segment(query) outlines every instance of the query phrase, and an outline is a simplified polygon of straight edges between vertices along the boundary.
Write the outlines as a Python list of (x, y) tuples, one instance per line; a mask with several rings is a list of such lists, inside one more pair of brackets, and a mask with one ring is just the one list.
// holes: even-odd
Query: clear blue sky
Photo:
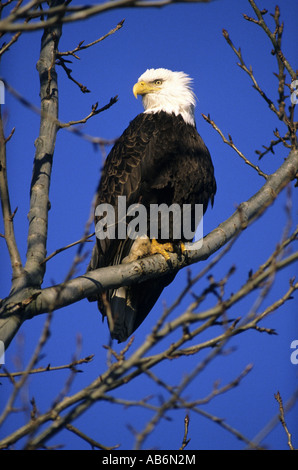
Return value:
[[(104, 113), (90, 120), (82, 129), (86, 134), (112, 139), (120, 135), (135, 115), (142, 111), (141, 101), (133, 97), (132, 86), (147, 68), (162, 67), (184, 71), (193, 77), (198, 103), (196, 111), (197, 127), (212, 154), (218, 186), (214, 208), (204, 217), (204, 234), (209, 232), (233, 213), (237, 205), (252, 196), (263, 184), (263, 179), (237, 156), (202, 118), (201, 113), (209, 114), (225, 134), (231, 134), (236, 145), (255, 164), (259, 163), (255, 151), (270, 143), (275, 127), (284, 132), (282, 125), (251, 85), (249, 77), (236, 65), (237, 59), (222, 36), (222, 29), (226, 28), (235, 45), (240, 46), (247, 65), (252, 65), (256, 77), (261, 86), (272, 99), (277, 100), (276, 60), (270, 53), (272, 47), (268, 38), (259, 27), (243, 19), (242, 13), (254, 14), (247, 0), (218, 0), (208, 4), (175, 5), (160, 9), (129, 9), (115, 10), (84, 22), (64, 26), (59, 51), (72, 49), (82, 40), (88, 43), (105, 34), (125, 17), (125, 23), (121, 30), (101, 43), (80, 53), (81, 60), (72, 63), (73, 76), (90, 89), (91, 93), (83, 95), (59, 67), (60, 120), (66, 122), (83, 118), (89, 113), (93, 103), (106, 104), (112, 96), (119, 95), (119, 102)], [(273, 395), (279, 390), (285, 403), (297, 385), (298, 366), (290, 363), (290, 343), (298, 338), (297, 297), (265, 320), (261, 326), (277, 329), (278, 336), (271, 336), (252, 331), (234, 338), (228, 345), (234, 350), (229, 355), (217, 358), (187, 389), (186, 395), (195, 400), (209, 394), (215, 381), (219, 379), (222, 385), (236, 378), (249, 363), (254, 364), (253, 370), (238, 387), (203, 408), (210, 413), (222, 418), (249, 438), (253, 438), (279, 410)], [(85, 141), (66, 131), (59, 131), (55, 153), (50, 196), (48, 254), (82, 236), (102, 164), (102, 154)], [(39, 365), (58, 365), (70, 362), (76, 345), (76, 335), (82, 335), (82, 357), (95, 353), (93, 363), (82, 367), (84, 373), (78, 374), (70, 393), (89, 383), (105, 370), (107, 353), (101, 346), (108, 343), (108, 328), (101, 321), (96, 305), (85, 300), (55, 313), (50, 337)], [(17, 130), (8, 145), (8, 170), (12, 209), (18, 206), (15, 222), (16, 235), (23, 261), (26, 253), (27, 218), (35, 139), (39, 130), (39, 117), (7, 94), (4, 109), (6, 113), (6, 135), (14, 126)], [(259, 221), (246, 230), (222, 263), (211, 272), (217, 281), (235, 264), (237, 268), (227, 287), (227, 296), (243, 284), (250, 269), (254, 270), (265, 261), (281, 238), (286, 219), (285, 209), (286, 195), (285, 191)], [(146, 410), (108, 406), (104, 403), (95, 406), (74, 424), (84, 432), (105, 445), (121, 444), (121, 449), (131, 449), (134, 440), (128, 423), (140, 432), (151, 414)], [(35, 105), (39, 106), (39, 78), (35, 67), (40, 50), (40, 32), (22, 36), (1, 61), (1, 75), (19, 92)], [(243, 449), (243, 444), (219, 426), (196, 414), (191, 414), (188, 449)], [(185, 410), (169, 413), (171, 421), (162, 420), (156, 431), (145, 441), (145, 448), (178, 449), (181, 443)], [(27, 390), (28, 397), (34, 396), (40, 411), (46, 411), (63, 386), (68, 373), (56, 372), (32, 377)], [(34, 349), (45, 319), (42, 315), (24, 325), (15, 342), (6, 353), (6, 365), (10, 371), (14, 370), (16, 358), (20, 350), (25, 365)], [(296, 71), (298, 34), (297, 26), (298, 4), (295, 0), (280, 1), (281, 17), (285, 24), (283, 43), (284, 53)], [(160, 315), (163, 301), (169, 304), (185, 282), (186, 273), (184, 269), (165, 292), (147, 319), (136, 332), (133, 349), (140, 345)], [(184, 373), (190, 371), (202, 357), (196, 356), (174, 361), (154, 369), (155, 373), (174, 385)], [(69, 250), (49, 261), (44, 286), (61, 282), (67, 273), (76, 251)], [(148, 379), (138, 381), (116, 392), (115, 396), (132, 399), (153, 394), (166, 396), (164, 390), (157, 388)], [(293, 266), (279, 274), (273, 289), (261, 308), (265, 308), (285, 293), (289, 280), (298, 271)], [(0, 239), (1, 259), (1, 298), (8, 294), (10, 282), (10, 265), (4, 241)], [(266, 155), (259, 164), (265, 173), (271, 173), (280, 166), (288, 151), (280, 146), (274, 155)], [(69, 449), (87, 449), (88, 445), (66, 431), (55, 438), (48, 444), (62, 443)], [(272, 449), (286, 449), (286, 435), (279, 424), (264, 441)], [(247, 314), (256, 298), (254, 294), (235, 306), (231, 313), (233, 318)], [(287, 417), (287, 424), (298, 447), (297, 404)], [(0, 433), (1, 437), (24, 423), (24, 415), (12, 415)], [(276, 0), (257, 0), (258, 7), (274, 12)], [(5, 380), (0, 390), (0, 402), (6, 401), (8, 390)], [(294, 198), (293, 217), (297, 221), (297, 202)], [(198, 293), (208, 284), (205, 278), (198, 287)], [(191, 267), (194, 274), (206, 264)], [(88, 258), (77, 273), (85, 272)], [(273, 25), (269, 12), (265, 18)]]

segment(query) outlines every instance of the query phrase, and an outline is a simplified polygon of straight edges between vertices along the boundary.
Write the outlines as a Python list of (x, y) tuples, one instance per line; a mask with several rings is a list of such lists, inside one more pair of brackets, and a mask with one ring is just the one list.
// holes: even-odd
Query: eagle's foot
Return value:
[(169, 252), (172, 253), (174, 252), (174, 248), (172, 243), (169, 242), (165, 243), (158, 243), (156, 239), (152, 239), (151, 244), (151, 254), (155, 254), (158, 253), (162, 255), (165, 259), (167, 262), (170, 258)]
[(134, 242), (130, 251), (129, 255), (125, 257), (122, 261), (122, 264), (126, 264), (135, 261), (151, 254), (151, 245), (149, 237), (145, 236), (141, 236), (143, 237), (138, 237)]
[(167, 262), (171, 259), (169, 253), (176, 252), (183, 255), (186, 251), (185, 245), (182, 241), (175, 244), (170, 242), (160, 243), (155, 239), (150, 240), (148, 236), (144, 236), (136, 239), (133, 244), (130, 251), (129, 255), (122, 260), (122, 264), (126, 264), (137, 260), (157, 253), (162, 255)]

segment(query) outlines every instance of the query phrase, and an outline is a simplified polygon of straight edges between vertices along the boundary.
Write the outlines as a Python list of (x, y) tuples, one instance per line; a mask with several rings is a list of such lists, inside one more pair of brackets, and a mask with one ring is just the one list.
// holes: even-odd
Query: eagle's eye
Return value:
[(159, 86), (162, 85), (162, 80), (160, 79), (158, 79), (154, 81), (154, 84)]

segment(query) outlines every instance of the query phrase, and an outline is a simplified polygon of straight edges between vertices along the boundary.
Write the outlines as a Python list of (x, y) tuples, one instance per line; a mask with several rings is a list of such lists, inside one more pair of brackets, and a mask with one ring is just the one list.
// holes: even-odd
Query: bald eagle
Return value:
[[(133, 87), (135, 97), (142, 96), (144, 111), (135, 118), (117, 141), (106, 159), (97, 191), (96, 207), (112, 207), (119, 212), (119, 196), (125, 196), (126, 207), (136, 204), (142, 204), (147, 210), (147, 224), (150, 225), (150, 206), (154, 204), (176, 204), (180, 207), (191, 207), (191, 225), (197, 225), (198, 221), (194, 219), (194, 208), (196, 204), (202, 204), (205, 213), (209, 202), (213, 205), (216, 188), (213, 165), (209, 152), (197, 131), (194, 117), (195, 97), (191, 87), (192, 79), (184, 73), (160, 68), (147, 70)], [(111, 337), (123, 342), (138, 328), (153, 307), (165, 287), (172, 282), (176, 274), (172, 272), (161, 277), (114, 289), (104, 293), (100, 292), (97, 297), (88, 300), (97, 300), (99, 309), (103, 316), (107, 316)], [(174, 219), (169, 218), (171, 224), (167, 239), (160, 237), (161, 220), (159, 220), (157, 236), (152, 240), (149, 235), (132, 238), (128, 235), (120, 239), (117, 235), (97, 238), (88, 270), (125, 263), (159, 251), (166, 257), (165, 251), (177, 246), (177, 240), (173, 240)], [(95, 211), (95, 224), (102, 220), (103, 214), (99, 215)], [(193, 240), (181, 233), (180, 242)]]

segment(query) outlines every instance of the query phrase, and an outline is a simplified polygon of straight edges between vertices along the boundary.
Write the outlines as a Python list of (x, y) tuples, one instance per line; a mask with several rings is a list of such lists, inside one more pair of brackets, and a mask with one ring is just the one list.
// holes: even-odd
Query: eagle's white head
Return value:
[(195, 101), (196, 101), (194, 93), (191, 88), (192, 79), (188, 75), (183, 72), (176, 72), (162, 68), (157, 69), (149, 69), (139, 77), (138, 81), (133, 88), (133, 92), (136, 98), (141, 94), (143, 101), (144, 113), (155, 113), (160, 111), (164, 111), (171, 114), (181, 115), (187, 124), (195, 125), (194, 113)]

